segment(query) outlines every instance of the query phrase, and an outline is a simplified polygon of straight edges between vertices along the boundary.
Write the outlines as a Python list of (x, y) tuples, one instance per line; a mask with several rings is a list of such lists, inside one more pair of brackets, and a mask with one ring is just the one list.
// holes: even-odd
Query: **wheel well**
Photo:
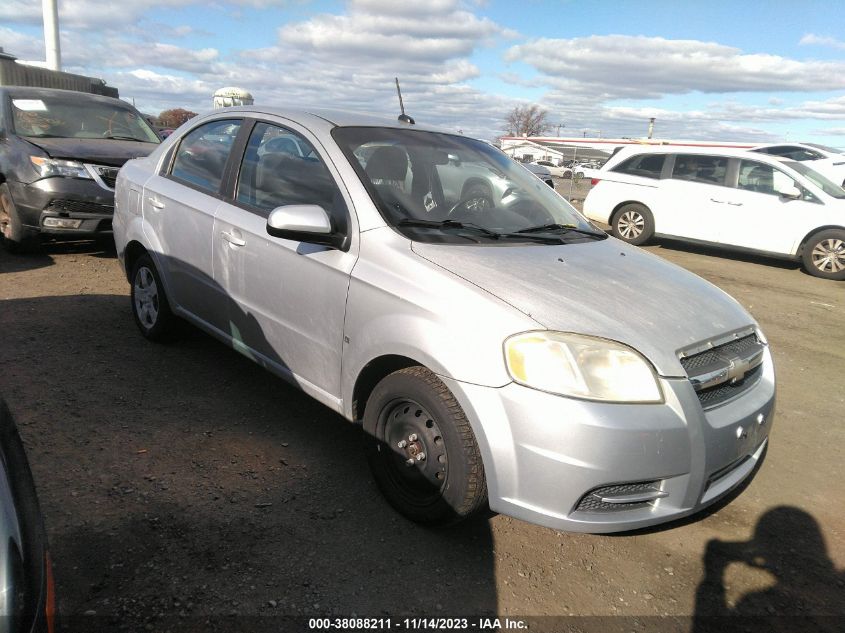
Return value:
[(613, 210), (608, 220), (608, 224), (612, 226), (615, 218), (624, 206), (630, 204), (637, 204), (642, 206), (651, 213), (650, 208), (646, 205), (641, 202), (634, 200), (629, 200), (621, 203), (616, 206)]
[(147, 253), (147, 251), (138, 241), (133, 241), (126, 245), (125, 254), (125, 272), (127, 279), (131, 282), (130, 276), (135, 263), (143, 254)]
[(363, 419), (366, 403), (375, 387), (384, 377), (398, 370), (422, 364), (408, 357), (396, 355), (386, 355), (371, 360), (361, 371), (358, 376), (353, 390), (352, 405), (353, 420), (359, 420)]
[(845, 231), (845, 227), (836, 225), (829, 225), (815, 228), (806, 235), (801, 241), (800, 245), (797, 250), (796, 255), (800, 257), (803, 253), (803, 250), (807, 242), (815, 235), (821, 232), (828, 230), (840, 230)]

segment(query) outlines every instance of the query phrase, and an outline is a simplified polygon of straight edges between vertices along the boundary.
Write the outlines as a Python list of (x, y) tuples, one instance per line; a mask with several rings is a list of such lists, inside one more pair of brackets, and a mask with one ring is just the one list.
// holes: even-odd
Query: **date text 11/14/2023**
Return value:
[(351, 617), (347, 618), (310, 618), (308, 622), (309, 629), (314, 630), (355, 631), (378, 630), (407, 630), (412, 631), (421, 630), (434, 631), (457, 630), (477, 630), (484, 631), (517, 630), (527, 629), (528, 625), (525, 621), (517, 619), (488, 617), (470, 618), (419, 617), (397, 618), (376, 618)]

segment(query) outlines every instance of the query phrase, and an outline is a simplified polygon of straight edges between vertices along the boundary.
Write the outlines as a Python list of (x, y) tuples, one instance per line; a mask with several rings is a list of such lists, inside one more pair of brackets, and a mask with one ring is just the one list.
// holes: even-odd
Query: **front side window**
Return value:
[(509, 244), (522, 242), (559, 243), (563, 239), (601, 239), (599, 232), (568, 203), (541, 180), (498, 149), (481, 141), (457, 135), (387, 127), (339, 127), (332, 132), (334, 138), (355, 169), (387, 223), (411, 239), (429, 242), (471, 244), (496, 242)]
[(319, 205), (334, 218), (336, 226), (341, 231), (345, 223), (346, 207), (339, 190), (331, 174), (311, 144), (302, 136), (290, 130), (268, 123), (258, 122), (252, 130), (240, 171), (236, 196), (238, 202), (258, 211), (266, 217), (276, 207), (288, 205)]
[(210, 193), (218, 193), (230, 151), (241, 124), (241, 120), (217, 120), (203, 124), (192, 130), (182, 138), (174, 159), (171, 174), (174, 178), (193, 185)]
[(724, 185), (727, 172), (728, 158), (724, 157), (692, 154), (680, 154), (676, 156), (672, 176), (675, 179), (697, 182), (709, 184)]
[(47, 137), (62, 138), (129, 140), (158, 144), (161, 140), (143, 118), (134, 110), (117, 102), (106, 102), (95, 99), (86, 99), (73, 96), (64, 97), (11, 98), (12, 118), (15, 132), (20, 136), (43, 138)]
[(739, 166), (737, 188), (743, 190), (775, 196), (794, 188), (801, 192), (801, 199), (808, 200), (814, 200), (813, 195), (787, 174), (773, 166), (755, 161), (741, 160)]
[(633, 157), (626, 160), (611, 170), (615, 172), (644, 177), (656, 179), (660, 178), (665, 160), (665, 154), (641, 154)]
[(785, 162), (784, 164), (791, 168), (809, 180), (814, 184), (821, 189), (828, 195), (837, 199), (845, 199), (845, 189), (831, 181), (823, 175), (804, 164), (795, 162)]

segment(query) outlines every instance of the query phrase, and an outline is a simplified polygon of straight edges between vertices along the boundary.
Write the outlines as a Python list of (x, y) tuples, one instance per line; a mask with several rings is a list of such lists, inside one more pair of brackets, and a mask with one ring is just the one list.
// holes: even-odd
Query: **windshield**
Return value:
[(499, 150), (483, 142), (461, 136), (415, 130), (371, 127), (334, 128), (333, 136), (355, 168), (386, 221), (411, 239), (430, 242), (457, 243), (498, 241), (502, 243), (528, 242), (560, 244), (564, 237), (574, 240), (603, 239), (605, 234), (593, 226), (545, 183)]
[(93, 99), (85, 100), (76, 98), (43, 97), (35, 99), (12, 98), (11, 102), (14, 127), (17, 134), (26, 137), (82, 138), (132, 140), (151, 143), (160, 143), (159, 138), (143, 118), (130, 108)]
[(794, 170), (804, 176), (828, 195), (838, 199), (845, 199), (845, 190), (831, 181), (821, 174), (802, 163), (789, 161), (784, 163)]
[(831, 153), (841, 154), (845, 153), (841, 148), (836, 148), (820, 144), (810, 143), (805, 143), (806, 145)]

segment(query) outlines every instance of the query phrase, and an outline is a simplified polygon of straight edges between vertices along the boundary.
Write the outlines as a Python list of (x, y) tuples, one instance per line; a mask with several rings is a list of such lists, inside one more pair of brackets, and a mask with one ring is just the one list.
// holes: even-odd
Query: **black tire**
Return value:
[(160, 276), (151, 257), (145, 253), (134, 263), (131, 275), (131, 290), (130, 297), (133, 316), (138, 327), (144, 337), (151, 341), (160, 342), (169, 340), (173, 337), (176, 327), (175, 318), (170, 308)]
[(36, 244), (35, 236), (23, 227), (21, 220), (7, 183), (1, 183), (0, 188), (0, 237), (6, 250), (12, 253), (24, 252)]
[[(368, 399), (363, 422), (369, 464), (376, 482), (389, 503), (402, 514), (415, 522), (435, 526), (451, 525), (469, 518), (487, 506), (487, 487), (481, 456), (474, 434), (463, 411), (451, 392), (437, 376), (424, 367), (414, 366), (394, 372), (380, 381)], [(424, 459), (413, 459), (422, 452)]]
[(811, 275), (826, 279), (837, 280), (845, 280), (845, 230), (839, 229), (832, 229), (819, 232), (809, 238), (804, 245), (802, 253), (802, 262), (805, 269)]
[(639, 203), (626, 203), (614, 215), (611, 225), (613, 236), (633, 245), (640, 245), (648, 241), (654, 234), (655, 229), (653, 216), (648, 208)]

